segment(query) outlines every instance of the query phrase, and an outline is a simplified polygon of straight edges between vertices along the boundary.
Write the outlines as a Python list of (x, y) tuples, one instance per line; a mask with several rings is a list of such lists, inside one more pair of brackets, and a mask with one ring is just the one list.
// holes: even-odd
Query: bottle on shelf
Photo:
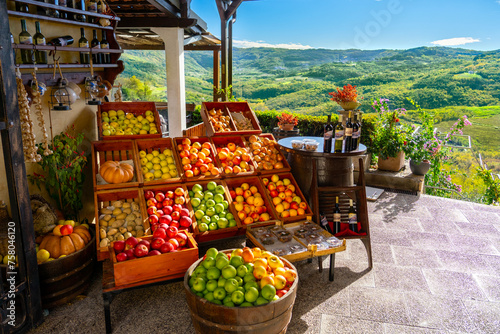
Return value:
[(326, 153), (331, 153), (332, 149), (333, 125), (332, 127), (331, 120), (331, 115), (328, 115), (327, 123), (324, 127), (324, 139), (323, 152)]
[(21, 12), (23, 12), (28, 13), (29, 11), (29, 7), (28, 5), (24, 3), (16, 2), (15, 9), (16, 7), (16, 11)]
[[(77, 9), (84, 11), (86, 11), (86, 7), (85, 0), (74, 0), (74, 8)], [(75, 16), (76, 20), (82, 22), (86, 22), (86, 15), (82, 14), (76, 14)]]
[[(97, 31), (95, 28), (93, 31), (93, 38), (91, 42), (91, 48), (94, 49), (100, 49), (100, 42), (97, 37)], [(102, 57), (101, 53), (92, 53), (92, 60), (93, 64), (101, 64), (102, 62)]]
[(320, 212), (320, 221), (321, 227), (327, 231), (331, 234), (333, 234), (328, 222), (327, 216), (322, 213), (324, 212)]
[(340, 232), (341, 228), (341, 214), (339, 206), (339, 200), (338, 196), (336, 196), (336, 200), (335, 207), (333, 213), (333, 234), (336, 234)]
[[(66, 12), (64, 11), (60, 11), (59, 18), (64, 19), (68, 19), (68, 16)], [(67, 0), (58, 0), (59, 6), (63, 7), (67, 7)]]
[[(109, 43), (106, 38), (106, 31), (104, 30), (102, 30), (102, 38), (100, 44), (101, 49), (109, 49)], [(110, 64), (111, 62), (110, 54), (109, 52), (107, 53), (102, 53), (101, 55), (101, 59), (103, 64)]]
[[(66, 6), (69, 8), (75, 8), (74, 4), (74, 0), (66, 0)], [(65, 14), (67, 14), (67, 19), (71, 20), (75, 20), (75, 14), (69, 12)]]
[[(36, 29), (36, 33), (33, 37), (34, 43), (36, 45), (46, 45), (46, 40), (44, 36), (41, 32), (39, 20), (35, 22)], [(35, 59), (37, 64), (47, 64), (47, 51), (43, 50), (36, 50), (35, 53)]]
[(51, 39), (48, 43), (49, 45), (58, 46), (67, 46), (73, 44), (74, 40), (72, 36), (66, 35), (67, 36), (58, 37)]
[[(38, 15), (42, 15), (43, 16), (47, 15), (47, 9), (43, 7), (39, 6), (37, 6), (36, 9)], [(44, 0), (37, 0), (35, 1), (42, 2), (47, 2)]]
[(358, 233), (358, 224), (357, 215), (355, 210), (353, 206), (353, 200), (351, 199), (349, 200), (350, 206), (348, 212), (348, 217), (349, 229), (354, 232)]
[[(85, 35), (85, 31), (83, 27), (81, 28), (80, 29), (81, 33), (81, 37), (79, 40), (79, 47), (84, 48), (89, 48), (89, 42), (86, 38)], [(80, 52), (80, 63), (83, 64), (89, 64), (90, 62), (90, 52), (88, 51), (84, 51)]]
[(335, 143), (334, 152), (337, 153), (342, 153), (342, 150), (345, 132), (342, 123), (342, 115), (339, 115), (339, 119), (337, 124), (335, 128)]
[(356, 150), (358, 150), (361, 138), (362, 124), (362, 114), (360, 113), (359, 112), (357, 122), (358, 128), (357, 132), (359, 133), (357, 135), (358, 139)]
[(359, 136), (360, 134), (358, 130), (357, 116), (355, 114), (354, 117), (352, 125), (353, 125), (352, 136), (351, 151), (356, 151), (358, 147), (359, 141)]
[(346, 122), (345, 131), (345, 140), (344, 151), (346, 152), (350, 152), (352, 147), (352, 141), (353, 125), (351, 121), (352, 117), (352, 111), (349, 111), (348, 117)]
[[(46, 15), (51, 17), (58, 18), (59, 18), (60, 15), (59, 11), (55, 9), (47, 8), (46, 13)], [(59, 0), (47, 0), (46, 2), (50, 4), (57, 5), (59, 5)]]
[[(26, 20), (22, 19), (21, 18), (21, 23), (22, 31), (19, 35), (19, 44), (26, 44), (28, 45), (33, 44), (33, 40), (31, 35), (28, 33), (26, 24)], [(32, 49), (22, 49), (20, 50), (21, 56), (21, 60), (23, 64), (33, 64), (34, 60), (34, 53)]]
[[(97, 0), (88, 0), (87, 3), (87, 11), (93, 13), (97, 13)], [(87, 20), (91, 23), (95, 23), (96, 22), (96, 18), (91, 16), (89, 16), (89, 20)]]

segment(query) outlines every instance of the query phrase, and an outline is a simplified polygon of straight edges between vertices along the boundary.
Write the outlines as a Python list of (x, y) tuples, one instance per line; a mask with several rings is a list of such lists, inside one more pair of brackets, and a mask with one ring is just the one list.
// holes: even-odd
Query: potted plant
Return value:
[(289, 113), (284, 112), (280, 115), (282, 116), (277, 116), (278, 122), (278, 126), (279, 126), (281, 130), (290, 131), (298, 124), (298, 118)]
[(357, 100), (357, 92), (356, 87), (349, 84), (342, 87), (342, 89), (338, 88), (336, 92), (331, 92), (328, 94), (332, 96), (331, 100), (335, 102), (341, 106), (345, 111), (357, 109), (361, 104)]
[(430, 161), (435, 151), (435, 143), (434, 124), (433, 117), (428, 113), (420, 108), (420, 106), (410, 99), (409, 100), (417, 109), (419, 120), (421, 124), (420, 128), (413, 131), (411, 135), (408, 136), (404, 151), (409, 160), (410, 169), (414, 175), (425, 175), (429, 170), (431, 165)]
[(371, 151), (379, 157), (378, 166), (379, 170), (398, 171), (404, 166), (405, 156), (404, 148), (407, 137), (409, 131), (409, 127), (400, 123), (399, 117), (407, 111), (403, 108), (399, 108), (391, 111), (388, 105), (388, 99), (381, 99), (377, 100), (372, 100), (372, 106), (374, 110), (378, 112), (378, 117), (375, 122), (375, 128), (370, 136), (372, 141), (371, 146)]

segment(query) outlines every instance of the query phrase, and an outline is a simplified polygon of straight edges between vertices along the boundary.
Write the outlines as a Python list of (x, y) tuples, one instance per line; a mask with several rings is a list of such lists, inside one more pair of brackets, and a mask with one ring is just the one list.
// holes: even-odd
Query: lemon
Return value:
[(154, 175), (155, 179), (156, 177), (157, 179), (162, 177), (162, 173), (161, 170), (155, 170)]
[(164, 155), (168, 157), (171, 157), (172, 155), (172, 150), (168, 149), (165, 149), (163, 152)]
[(158, 157), (160, 153), (159, 151), (155, 150), (151, 152), (153, 153), (152, 154), (156, 157)]
[(154, 164), (159, 164), (161, 160), (157, 157), (155, 157), (150, 161)]
[(173, 157), (169, 156), (166, 158), (167, 163), (170, 164), (175, 164)]
[(50, 258), (50, 253), (46, 250), (44, 249), (40, 249), (37, 253), (37, 261), (40, 263), (42, 263), (46, 261)]
[(162, 167), (161, 169), (162, 173), (168, 173), (169, 172), (169, 168), (167, 167)]
[(160, 170), (161, 169), (161, 165), (159, 164), (154, 164), (153, 167), (154, 170)]
[(143, 158), (140, 160), (141, 166), (146, 166), (148, 162), (149, 162), (147, 158), (143, 157), (145, 158)]
[(161, 175), (161, 179), (166, 180), (171, 178), (172, 177), (168, 172), (166, 173), (165, 173)]
[(150, 181), (154, 179), (154, 174), (150, 172), (149, 172), (144, 175), (145, 181)]
[(163, 160), (158, 163), (163, 167), (167, 166), (168, 165), (167, 161)]
[(147, 156), (147, 152), (143, 150), (142, 149), (139, 153), (139, 154), (141, 158), (145, 158)]
[(153, 154), (150, 153), (146, 155), (146, 158), (149, 160), (147, 161), (152, 161), (153, 157), (154, 158)]

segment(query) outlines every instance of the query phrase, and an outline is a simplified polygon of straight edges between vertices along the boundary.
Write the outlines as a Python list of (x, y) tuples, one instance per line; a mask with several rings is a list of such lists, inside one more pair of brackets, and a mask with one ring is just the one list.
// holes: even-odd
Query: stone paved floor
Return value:
[[(369, 204), (374, 267), (369, 272), (364, 247), (358, 240), (348, 241), (347, 250), (336, 256), (335, 281), (329, 283), (327, 269), (318, 274), (316, 261), (295, 263), (299, 273), (300, 281), (291, 322), (287, 333), (405, 333), (500, 333), (500, 209), (458, 201), (426, 196), (419, 197), (385, 192), (378, 201)], [(194, 332), (181, 282), (162, 286), (131, 291), (117, 296), (111, 306), (114, 333), (156, 333), (181, 334)], [(100, 284), (101, 274), (98, 272), (85, 298), (50, 311), (43, 324), (30, 333), (104, 333), (104, 318)], [(245, 240), (241, 239), (226, 244), (224, 248), (241, 246)], [(328, 269), (329, 261), (325, 258), (324, 267)]]

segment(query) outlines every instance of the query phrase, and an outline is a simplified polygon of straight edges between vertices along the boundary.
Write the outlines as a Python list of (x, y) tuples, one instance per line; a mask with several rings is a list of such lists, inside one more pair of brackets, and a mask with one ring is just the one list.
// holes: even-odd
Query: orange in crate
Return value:
[(189, 181), (194, 180), (220, 178), (220, 169), (215, 157), (215, 153), (209, 138), (207, 137), (194, 137), (190, 138), (182, 137), (174, 138), (174, 144), (176, 147), (176, 151), (182, 170), (182, 177)]
[(262, 173), (273, 173), (286, 171), (290, 171), (290, 166), (279, 149), (276, 141), (271, 134), (264, 134), (260, 135), (252, 135), (245, 138), (247, 145), (251, 152), (258, 169)]
[(246, 144), (241, 136), (226, 136), (222, 137), (212, 137), (211, 140), (215, 147), (217, 155), (216, 154), (216, 159), (219, 164), (220, 165), (224, 175), (230, 177), (251, 175), (256, 173), (256, 167), (248, 148), (246, 148)]

